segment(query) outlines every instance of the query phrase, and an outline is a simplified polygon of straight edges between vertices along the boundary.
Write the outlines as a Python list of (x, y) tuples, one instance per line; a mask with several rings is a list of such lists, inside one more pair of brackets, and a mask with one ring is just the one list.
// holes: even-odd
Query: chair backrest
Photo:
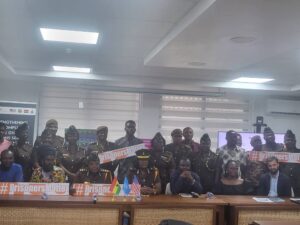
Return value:
[(165, 191), (165, 195), (172, 195), (171, 188), (170, 187), (170, 183), (167, 183)]

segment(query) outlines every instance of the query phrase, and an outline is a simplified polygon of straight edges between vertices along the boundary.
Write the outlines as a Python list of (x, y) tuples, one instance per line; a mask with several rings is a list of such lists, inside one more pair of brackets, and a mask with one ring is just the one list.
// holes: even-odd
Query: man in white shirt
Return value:
[(279, 171), (279, 163), (277, 158), (273, 156), (273, 157), (268, 158), (266, 161), (269, 172), (261, 176), (260, 180), (257, 194), (272, 197), (278, 197), (282, 196), (283, 197), (290, 197), (291, 195), (291, 186), (289, 178), (284, 174)]

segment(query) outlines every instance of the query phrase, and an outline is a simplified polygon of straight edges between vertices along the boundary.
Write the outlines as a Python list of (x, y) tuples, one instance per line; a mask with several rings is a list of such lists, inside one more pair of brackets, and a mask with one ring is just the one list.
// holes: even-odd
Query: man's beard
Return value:
[(275, 170), (277, 171), (272, 170), (269, 172), (273, 175), (275, 175), (278, 171), (278, 169)]

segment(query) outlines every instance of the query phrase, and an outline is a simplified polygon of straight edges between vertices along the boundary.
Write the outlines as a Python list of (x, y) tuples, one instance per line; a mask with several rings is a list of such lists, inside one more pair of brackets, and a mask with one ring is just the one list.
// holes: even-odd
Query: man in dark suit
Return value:
[(279, 196), (286, 197), (290, 197), (291, 195), (291, 186), (289, 178), (284, 174), (279, 171), (279, 163), (277, 158), (273, 156), (273, 157), (268, 158), (266, 162), (268, 167), (269, 173), (264, 174), (261, 176), (258, 189), (257, 194), (272, 197), (281, 197)]

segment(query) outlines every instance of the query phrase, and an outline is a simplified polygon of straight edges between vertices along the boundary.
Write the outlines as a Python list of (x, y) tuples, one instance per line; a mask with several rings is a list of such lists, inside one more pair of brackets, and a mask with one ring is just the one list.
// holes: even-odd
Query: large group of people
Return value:
[[(89, 144), (86, 150), (78, 145), (79, 133), (75, 126), (71, 125), (66, 131), (64, 139), (57, 135), (58, 125), (56, 120), (52, 119), (47, 121), (45, 129), (35, 142), (33, 146), (28, 143), (28, 126), (25, 122), (17, 128), (15, 132), (18, 141), (12, 144), (5, 139), (6, 127), (5, 123), (0, 123), (0, 182), (48, 182), (59, 183), (63, 182), (74, 183), (111, 183), (115, 175), (122, 185), (126, 176), (131, 183), (136, 175), (141, 186), (141, 193), (145, 195), (189, 193), (208, 193), (228, 195), (252, 195), (277, 196), (300, 196), (300, 163), (280, 163), (276, 157), (271, 157), (264, 161), (253, 161), (249, 159), (249, 154), (241, 146), (241, 136), (236, 132), (231, 130), (226, 133), (226, 144), (215, 151), (211, 150), (211, 141), (208, 134), (203, 134), (199, 143), (193, 140), (193, 128), (176, 129), (171, 132), (172, 144), (167, 144), (161, 133), (157, 132), (151, 141), (152, 149), (143, 149), (136, 151), (136, 156), (104, 163), (100, 162), (98, 154), (125, 147), (137, 145), (144, 142), (135, 136), (136, 123), (131, 120), (125, 122), (125, 136), (112, 143), (107, 140), (108, 134), (108, 128), (104, 126), (97, 127), (96, 134), (97, 141)], [(268, 126), (264, 131), (265, 145), (258, 134), (251, 139), (252, 151), (262, 151), (300, 153), (296, 146), (295, 134), (289, 129), (284, 136), (284, 143), (276, 143), (274, 132)]]

